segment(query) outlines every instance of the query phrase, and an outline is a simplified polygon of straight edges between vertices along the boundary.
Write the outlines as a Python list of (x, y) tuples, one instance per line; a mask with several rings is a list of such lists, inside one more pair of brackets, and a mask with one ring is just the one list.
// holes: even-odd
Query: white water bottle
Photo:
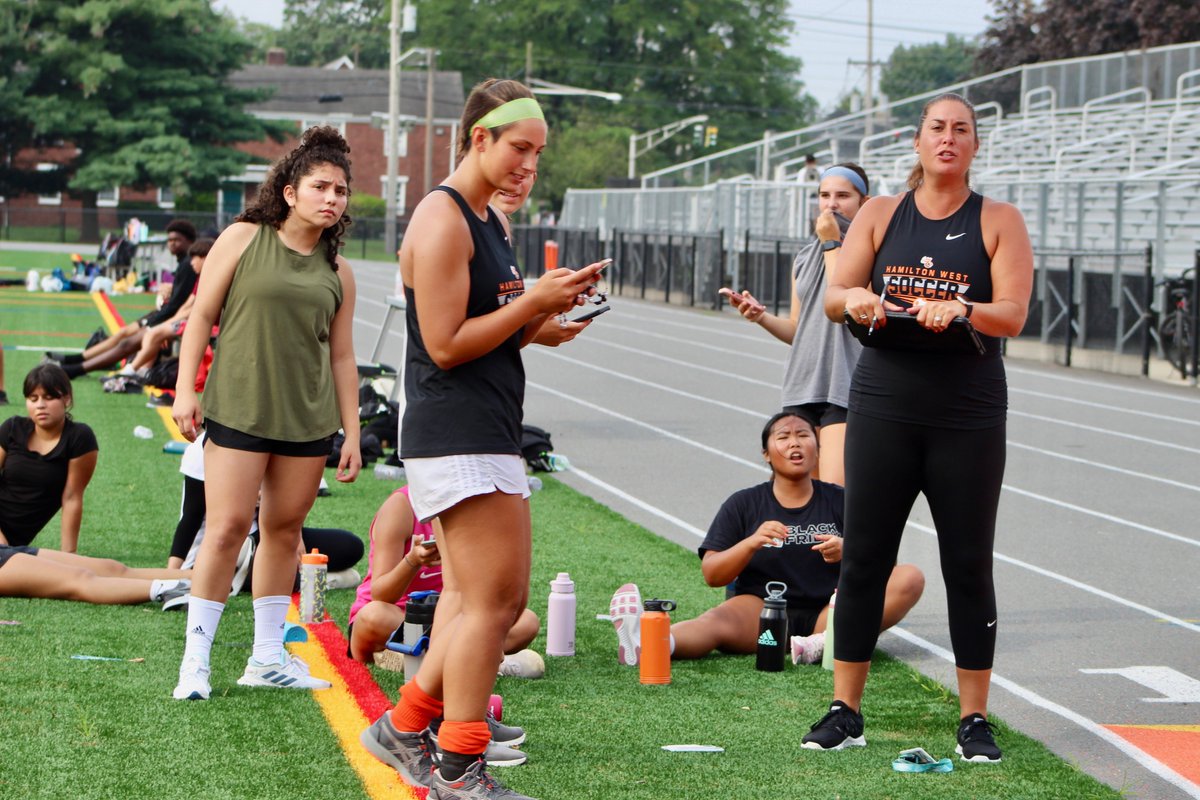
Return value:
[(323, 621), (325, 616), (325, 599), (327, 587), (328, 557), (315, 548), (301, 557), (299, 617), (302, 623), (318, 623)]
[(555, 580), (550, 582), (551, 592), (548, 599), (547, 622), (547, 637), (546, 654), (550, 656), (571, 656), (575, 655), (576, 597), (574, 591), (574, 584), (567, 572), (560, 572)]
[(836, 596), (836, 588), (830, 599), (825, 634), (823, 655), (822, 656), (822, 667), (827, 670), (834, 670), (834, 616)]

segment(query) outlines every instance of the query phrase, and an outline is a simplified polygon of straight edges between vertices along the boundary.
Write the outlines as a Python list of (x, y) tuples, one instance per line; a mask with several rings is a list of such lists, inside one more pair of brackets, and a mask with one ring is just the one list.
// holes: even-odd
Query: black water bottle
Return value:
[(787, 588), (785, 583), (773, 581), (766, 584), (767, 594), (760, 617), (759, 634), (757, 644), (756, 667), (758, 671), (778, 672), (784, 669), (788, 640), (787, 604), (784, 595)]

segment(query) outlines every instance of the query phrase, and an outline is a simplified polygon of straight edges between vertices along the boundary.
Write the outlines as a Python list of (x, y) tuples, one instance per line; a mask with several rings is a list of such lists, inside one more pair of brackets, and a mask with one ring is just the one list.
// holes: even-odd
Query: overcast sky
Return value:
[[(791, 14), (796, 25), (791, 51), (802, 58), (804, 65), (801, 75), (808, 91), (825, 107), (832, 106), (842, 94), (857, 86), (864, 87), (865, 66), (848, 66), (848, 60), (865, 62), (867, 57), (866, 28), (868, 0), (791, 0)], [(948, 32), (970, 37), (980, 33), (986, 25), (985, 17), (992, 10), (988, 0), (874, 0), (874, 60), (886, 60), (893, 47), (943, 40)], [(237, 16), (279, 27), (282, 23), (284, 0), (215, 0), (216, 7), (230, 9)]]

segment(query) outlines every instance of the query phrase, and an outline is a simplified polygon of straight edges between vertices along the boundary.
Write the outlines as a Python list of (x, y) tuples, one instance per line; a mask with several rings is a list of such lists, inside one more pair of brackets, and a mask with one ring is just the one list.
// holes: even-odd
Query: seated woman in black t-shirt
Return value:
[[(28, 416), (14, 416), (0, 424), (0, 596), (70, 599), (96, 603), (129, 604), (164, 600), (188, 590), (187, 573), (179, 570), (134, 569), (112, 560), (75, 555), (83, 508), (83, 495), (96, 466), (98, 444), (89, 426), (72, 421), (67, 413), (72, 403), (71, 381), (59, 365), (47, 363), (37, 366), (26, 376), (23, 387)], [(61, 537), (63, 552), (27, 546), (61, 508), (62, 514)]]
[[(769, 580), (785, 583), (793, 663), (814, 663), (822, 657), (829, 599), (837, 585), (842, 548), (843, 488), (810, 478), (817, 463), (817, 438), (810, 420), (783, 411), (769, 419), (762, 432), (762, 452), (773, 473), (771, 481), (733, 493), (720, 508), (699, 550), (705, 582), (714, 587), (734, 584), (729, 599), (698, 617), (671, 625), (671, 646), (673, 659), (701, 658), (716, 650), (732, 654), (750, 654), (756, 651), (763, 600)], [(619, 662), (631, 666), (639, 663), (641, 598), (637, 585), (625, 583), (613, 596), (609, 609), (617, 633)], [(888, 584), (882, 630), (899, 622), (918, 601), (924, 589), (924, 575), (914, 565), (897, 565)]]

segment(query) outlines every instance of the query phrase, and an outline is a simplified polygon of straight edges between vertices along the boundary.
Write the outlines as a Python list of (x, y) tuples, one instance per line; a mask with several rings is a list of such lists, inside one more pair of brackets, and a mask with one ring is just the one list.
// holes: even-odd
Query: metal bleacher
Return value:
[(874, 194), (901, 192), (913, 163), (913, 127), (925, 100), (949, 90), (965, 95), (976, 105), (981, 146), (970, 177), (974, 187), (987, 195), (1014, 203), (1023, 211), (1036, 248), (1127, 251), (1153, 246), (1155, 276), (1173, 275), (1194, 264), (1200, 230), (1200, 42), (1019, 67), (878, 107), (869, 118), (862, 112), (793, 131), (765, 136), (762, 140), (644, 175), (641, 189), (568, 190), (560, 225), (601, 230), (604, 238), (614, 229), (702, 233), (723, 232), (731, 249), (746, 235), (803, 237), (816, 186), (799, 180), (804, 152), (816, 153), (820, 164), (857, 160), (871, 176)]

